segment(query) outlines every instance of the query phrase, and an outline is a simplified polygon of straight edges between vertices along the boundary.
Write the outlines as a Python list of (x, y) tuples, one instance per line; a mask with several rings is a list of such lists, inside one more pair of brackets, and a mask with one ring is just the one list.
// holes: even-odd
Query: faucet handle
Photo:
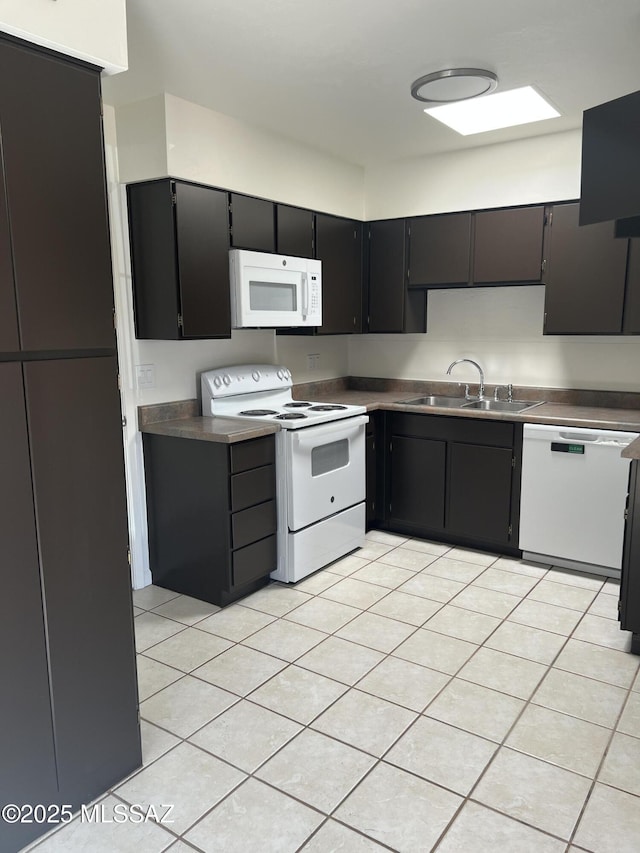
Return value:
[(494, 394), (494, 400), (498, 402), (500, 398), (499, 394), (500, 390), (504, 388), (504, 386), (498, 385), (495, 387)]
[(513, 397), (513, 386), (510, 382), (507, 387), (508, 395), (508, 401), (512, 403)]

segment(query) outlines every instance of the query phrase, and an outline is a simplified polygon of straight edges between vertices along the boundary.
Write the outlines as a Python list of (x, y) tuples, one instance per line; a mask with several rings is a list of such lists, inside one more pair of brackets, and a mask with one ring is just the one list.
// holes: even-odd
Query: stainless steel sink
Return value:
[(459, 398), (440, 395), (431, 395), (429, 396), (425, 396), (403, 402), (412, 405), (419, 405), (458, 408), (462, 407), (469, 402), (463, 397)]
[(495, 411), (519, 413), (542, 404), (545, 401), (515, 401), (486, 399), (472, 402), (467, 402), (460, 408), (464, 408), (489, 411)]

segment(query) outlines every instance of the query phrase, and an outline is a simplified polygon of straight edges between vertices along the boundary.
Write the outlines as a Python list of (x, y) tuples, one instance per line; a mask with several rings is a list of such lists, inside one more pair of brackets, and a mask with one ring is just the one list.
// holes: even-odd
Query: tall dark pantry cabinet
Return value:
[[(0, 40), (0, 511), (0, 804), (69, 805), (75, 811), (141, 764), (140, 754), (120, 408), (113, 317), (113, 295), (105, 184), (99, 69), (3, 36)], [(0, 851), (11, 853), (54, 826), (40, 819), (29, 823), (8, 824), (0, 819)]]

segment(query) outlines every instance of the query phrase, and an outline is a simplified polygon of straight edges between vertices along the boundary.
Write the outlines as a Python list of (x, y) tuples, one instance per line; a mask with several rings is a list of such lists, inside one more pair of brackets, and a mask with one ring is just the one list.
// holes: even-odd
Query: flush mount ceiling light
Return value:
[(447, 103), (469, 99), (492, 92), (496, 89), (498, 82), (496, 74), (487, 70), (471, 68), (454, 68), (437, 71), (417, 79), (411, 86), (411, 93), (414, 98), (420, 101), (430, 103)]
[(529, 85), (517, 89), (493, 94), (459, 103), (449, 103), (424, 109), (423, 111), (462, 135), (469, 135), (558, 117), (560, 113)]

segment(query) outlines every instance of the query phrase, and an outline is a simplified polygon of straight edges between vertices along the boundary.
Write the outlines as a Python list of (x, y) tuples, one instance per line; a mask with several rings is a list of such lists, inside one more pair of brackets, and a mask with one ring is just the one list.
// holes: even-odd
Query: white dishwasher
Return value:
[(637, 433), (532, 424), (524, 424), (519, 544), (525, 559), (615, 577), (620, 576), (624, 533), (624, 520), (630, 460), (621, 458), (621, 450), (638, 437)]

